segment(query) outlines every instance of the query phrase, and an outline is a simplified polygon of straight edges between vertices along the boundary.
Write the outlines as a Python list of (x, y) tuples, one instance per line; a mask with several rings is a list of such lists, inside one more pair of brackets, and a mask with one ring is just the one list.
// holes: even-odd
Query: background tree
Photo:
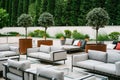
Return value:
[(108, 14), (104, 9), (100, 8), (94, 8), (94, 9), (90, 11), (87, 15), (86, 20), (88, 21), (87, 24), (88, 25), (94, 27), (92, 28), (96, 30), (96, 45), (97, 43), (98, 32), (99, 28), (101, 28), (108, 24), (109, 20), (109, 15)]
[(53, 25), (54, 23), (53, 15), (47, 12), (45, 12), (41, 14), (38, 20), (38, 23), (40, 26), (45, 28), (45, 41), (46, 39), (46, 34), (47, 28)]
[(9, 16), (7, 12), (5, 12), (7, 11), (1, 8), (0, 11), (0, 28), (1, 28), (5, 27), (8, 21), (8, 16)]
[(22, 14), (19, 18), (18, 16), (17, 22), (18, 26), (25, 27), (25, 37), (27, 40), (27, 27), (31, 26), (32, 24), (32, 17), (30, 15), (26, 14)]

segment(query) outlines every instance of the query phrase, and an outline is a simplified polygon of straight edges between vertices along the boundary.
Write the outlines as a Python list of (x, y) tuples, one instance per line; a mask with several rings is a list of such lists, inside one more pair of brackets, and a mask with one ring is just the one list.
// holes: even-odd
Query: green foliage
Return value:
[(57, 33), (56, 35), (55, 33), (55, 38), (59, 38), (58, 39), (65, 36), (64, 35), (63, 33)]
[(15, 36), (19, 34), (18, 32), (10, 32), (6, 33), (9, 34), (11, 36)]
[(26, 14), (22, 14), (19, 18), (18, 16), (17, 24), (18, 22), (18, 26), (27, 27), (31, 26), (32, 24), (32, 17), (30, 15)]
[(94, 8), (94, 9), (90, 11), (87, 15), (86, 20), (88, 21), (87, 24), (88, 25), (93, 27), (94, 29), (98, 30), (98, 29), (103, 27), (108, 24), (109, 20), (109, 15), (108, 14), (104, 9), (100, 8)]
[(73, 33), (69, 30), (64, 30), (65, 36), (67, 38), (71, 38), (71, 35)]
[[(39, 37), (43, 38), (45, 35), (45, 31), (41, 30), (34, 30), (34, 31), (29, 33), (28, 36), (35, 37)], [(51, 36), (47, 33), (46, 37), (50, 37)]]
[(118, 40), (118, 39), (120, 35), (120, 33), (118, 32), (111, 32), (109, 35), (110, 39), (114, 40)]
[(89, 38), (91, 37), (87, 34), (85, 34), (84, 36), (85, 38)]
[(8, 21), (8, 16), (9, 16), (7, 12), (5, 12), (7, 11), (1, 8), (0, 11), (0, 28), (1, 28), (5, 27)]
[(76, 31), (78, 30), (74, 30), (72, 34), (72, 38), (77, 39), (85, 39), (85, 35), (79, 32)]
[(99, 34), (97, 40), (100, 41), (109, 41), (110, 40), (108, 35), (106, 34)]

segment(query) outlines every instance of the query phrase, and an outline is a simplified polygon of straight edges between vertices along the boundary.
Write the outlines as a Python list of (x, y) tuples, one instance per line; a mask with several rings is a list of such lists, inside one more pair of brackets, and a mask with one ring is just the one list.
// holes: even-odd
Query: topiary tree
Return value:
[(110, 19), (108, 14), (104, 9), (100, 8), (95, 8), (89, 12), (88, 13), (86, 17), (87, 22), (88, 20), (87, 25), (92, 26), (92, 28), (96, 30), (96, 45), (97, 43), (98, 32), (99, 28), (102, 28), (109, 23), (109, 19)]
[(46, 39), (46, 34), (47, 28), (53, 25), (54, 23), (53, 15), (47, 12), (45, 12), (41, 14), (38, 20), (38, 24), (43, 27), (45, 28), (45, 41)]
[(27, 27), (31, 26), (32, 24), (32, 17), (30, 15), (26, 14), (22, 14), (19, 18), (18, 16), (17, 22), (18, 26), (26, 27), (25, 28), (25, 37), (27, 40)]
[(5, 12), (7, 11), (1, 8), (0, 11), (0, 28), (2, 28), (6, 26), (7, 24), (9, 15), (7, 14), (9, 13)]

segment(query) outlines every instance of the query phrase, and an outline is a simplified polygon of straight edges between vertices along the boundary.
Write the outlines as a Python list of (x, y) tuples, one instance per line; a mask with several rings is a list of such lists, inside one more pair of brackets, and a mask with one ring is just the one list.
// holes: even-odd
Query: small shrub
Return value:
[(106, 34), (99, 34), (97, 40), (100, 41), (109, 41), (110, 40), (108, 35)]
[(20, 33), (16, 32), (10, 32), (6, 33), (9, 34), (11, 36), (16, 36)]
[(74, 30), (72, 34), (72, 37), (75, 39), (84, 39), (85, 37), (85, 35), (81, 33), (77, 32), (77, 30)]
[(66, 38), (70, 38), (72, 33), (70, 30), (64, 30), (65, 36)]
[(87, 34), (86, 33), (84, 37), (86, 38), (90, 38), (91, 37)]
[(109, 34), (110, 39), (114, 40), (118, 40), (118, 39), (120, 35), (120, 33), (118, 32), (113, 32)]
[(55, 33), (55, 38), (59, 38), (64, 37), (64, 34), (62, 33), (57, 33), (56, 35)]

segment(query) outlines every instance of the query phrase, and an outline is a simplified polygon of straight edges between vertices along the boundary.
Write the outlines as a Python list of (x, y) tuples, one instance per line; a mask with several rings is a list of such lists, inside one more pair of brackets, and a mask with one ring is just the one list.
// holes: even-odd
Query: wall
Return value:
[[(68, 29), (69, 30), (74, 31), (72, 30), (77, 30), (77, 31), (82, 33), (85, 34), (89, 34), (91, 39), (94, 39), (95, 37), (96, 32), (95, 34), (96, 31), (95, 30), (88, 26), (66, 26), (68, 27), (64, 26), (56, 26), (58, 27), (52, 26), (54, 27), (49, 27), (47, 31), (51, 36), (55, 36), (55, 34), (60, 32), (64, 33), (64, 30)], [(6, 27), (2, 29), (0, 29), (0, 33), (4, 33), (13, 31), (18, 32), (21, 34), (25, 34), (25, 30), (24, 27)], [(99, 29), (99, 33), (107, 33), (108, 34), (114, 31), (120, 32), (120, 26), (106, 26), (105, 28), (101, 28)], [(28, 27), (28, 33), (33, 31), (37, 29), (44, 30), (44, 28), (42, 27)]]

